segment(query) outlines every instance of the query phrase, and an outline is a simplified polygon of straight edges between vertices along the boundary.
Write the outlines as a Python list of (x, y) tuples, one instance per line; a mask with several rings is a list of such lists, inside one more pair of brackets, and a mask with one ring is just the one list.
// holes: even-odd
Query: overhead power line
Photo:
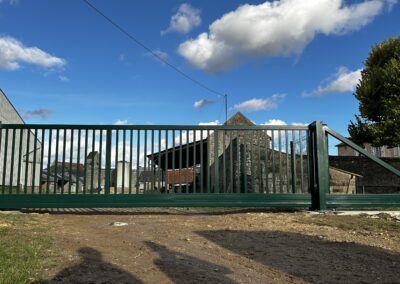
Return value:
[(92, 4), (92, 3), (87, 0), (81, 0), (85, 3), (98, 14), (108, 21), (111, 24), (135, 43), (140, 46), (147, 51), (157, 59), (163, 63), (168, 66), (181, 75), (199, 86), (204, 89), (216, 95), (221, 97), (225, 97), (226, 95), (219, 92), (211, 88), (199, 81), (192, 77), (188, 75), (172, 64), (163, 58), (148, 47), (146, 45), (131, 34), (122, 27)]

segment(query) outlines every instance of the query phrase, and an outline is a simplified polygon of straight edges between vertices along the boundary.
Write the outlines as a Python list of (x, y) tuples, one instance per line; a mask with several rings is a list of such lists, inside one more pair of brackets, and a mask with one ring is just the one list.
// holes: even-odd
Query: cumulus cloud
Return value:
[(215, 101), (204, 99), (200, 99), (202, 100), (196, 101), (194, 102), (193, 106), (196, 108), (200, 108), (210, 104), (213, 104), (214, 102)]
[(178, 53), (182, 56), (194, 67), (211, 73), (218, 72), (231, 68), (243, 57), (256, 56), (266, 57), (273, 56), (284, 56), (300, 54), (303, 50), (313, 39), (317, 34), (332, 35), (341, 35), (358, 30), (369, 23), (381, 12), (395, 4), (393, 0), (368, 0), (358, 3), (346, 5), (343, 0), (322, 0), (318, 1), (302, 0), (282, 0), (270, 2), (270, 1), (257, 5), (244, 4), (235, 10), (224, 15), (209, 26), (209, 31), (199, 34), (197, 38), (187, 40), (178, 46)]
[(254, 98), (234, 105), (234, 109), (239, 111), (248, 112), (258, 111), (263, 110), (276, 108), (279, 102), (286, 97), (286, 94), (275, 94), (271, 96), (272, 97), (261, 99), (263, 98)]
[(20, 63), (26, 63), (40, 66), (46, 68), (62, 67), (66, 64), (66, 60), (51, 55), (36, 47), (26, 47), (19, 41), (11, 37), (5, 36), (0, 36), (0, 69), (11, 70), (16, 70), (20, 68)]
[(41, 108), (43, 109), (39, 109), (28, 111), (27, 110), (24, 114), (24, 118), (28, 119), (33, 117), (46, 118), (47, 118), (53, 115), (53, 111), (52, 110)]
[(329, 83), (320, 85), (316, 89), (311, 92), (304, 92), (302, 96), (322, 96), (327, 95), (333, 93), (340, 93), (353, 92), (355, 89), (361, 78), (361, 69), (353, 71), (349, 71), (346, 67), (339, 67), (337, 72), (332, 76), (324, 81)]
[(161, 35), (164, 35), (170, 32), (175, 32), (185, 34), (191, 31), (195, 27), (199, 26), (201, 23), (200, 10), (192, 7), (190, 4), (182, 3), (178, 9), (177, 13), (171, 17), (170, 23), (169, 27), (165, 30), (161, 31)]

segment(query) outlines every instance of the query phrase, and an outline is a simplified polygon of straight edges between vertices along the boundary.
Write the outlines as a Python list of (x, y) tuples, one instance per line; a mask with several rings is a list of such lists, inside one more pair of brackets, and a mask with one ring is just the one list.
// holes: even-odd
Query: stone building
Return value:
[[(373, 146), (369, 143), (364, 143), (363, 148), (370, 154), (371, 154), (376, 157), (383, 158), (381, 157), (388, 158), (400, 158), (400, 146), (393, 147), (383, 146), (375, 147)], [(337, 145), (336, 146), (338, 150), (338, 155), (341, 156), (358, 156), (361, 154), (360, 153), (352, 148), (348, 145), (343, 143), (341, 143)]]
[[(42, 145), (40, 140), (35, 136), (34, 132), (26, 130), (10, 130), (0, 129), (0, 178), (1, 184), (8, 186), (12, 185), (14, 187), (19, 186), (23, 188), (25, 187), (38, 187), (40, 183), (40, 154)], [(5, 124), (25, 124), (25, 122), (3, 91), (0, 88), (0, 123)], [(22, 134), (22, 147), (19, 148), (21, 136)], [(27, 142), (29, 138), (29, 149), (27, 149)], [(14, 157), (12, 157), (12, 151), (14, 145)], [(20, 169), (17, 168), (20, 161)], [(34, 156), (36, 156), (36, 160), (34, 162)], [(11, 169), (13, 170), (11, 178)]]
[[(217, 134), (211, 131), (209, 136), (201, 140), (195, 141), (146, 156), (162, 169), (162, 177), (164, 182), (165, 171), (168, 171), (168, 176), (178, 177), (178, 173), (170, 174), (175, 169), (179, 169), (179, 155), (182, 154), (182, 170), (196, 173), (188, 182), (193, 191), (195, 186), (197, 191), (206, 190), (207, 186), (215, 193), (215, 179), (218, 178), (219, 192), (244, 192), (246, 187), (248, 192), (292, 192), (296, 184), (296, 191), (302, 189), (307, 191), (307, 156), (296, 152), (291, 155), (291, 148), (284, 147), (288, 152), (282, 149), (272, 148), (272, 139), (269, 134), (271, 130), (249, 130), (227, 131), (219, 130)], [(224, 125), (233, 126), (255, 126), (252, 122), (242, 114), (238, 112), (227, 121)], [(275, 130), (275, 147), (280, 139), (277, 134), (282, 135)], [(170, 187), (177, 182), (168, 179), (166, 183)], [(215, 163), (217, 159), (218, 171), (215, 170)], [(218, 138), (218, 149), (214, 147)], [(302, 173), (303, 179), (299, 178)]]

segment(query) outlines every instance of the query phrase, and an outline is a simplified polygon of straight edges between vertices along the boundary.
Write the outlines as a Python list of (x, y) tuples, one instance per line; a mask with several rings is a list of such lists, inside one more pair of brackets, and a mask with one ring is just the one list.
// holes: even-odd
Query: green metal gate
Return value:
[[(329, 172), (327, 144), (327, 134), (342, 138), (318, 121), (308, 126), (258, 126), (236, 125), (211, 126), (103, 125), (34, 125), (0, 124), (0, 208), (82, 208), (105, 207), (185, 207), (193, 206), (212, 207), (263, 207), (286, 208), (311, 208), (317, 210), (336, 207), (379, 206), (400, 206), (400, 194), (380, 197), (329, 195)], [(383, 163), (386, 167), (400, 176), (399, 171)]]

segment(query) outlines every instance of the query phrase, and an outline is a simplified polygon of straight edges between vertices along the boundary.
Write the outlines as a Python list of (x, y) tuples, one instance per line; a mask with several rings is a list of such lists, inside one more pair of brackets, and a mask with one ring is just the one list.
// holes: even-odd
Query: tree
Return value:
[(364, 63), (365, 67), (361, 72), (361, 79), (355, 90), (355, 96), (359, 101), (359, 107), (360, 115), (355, 115), (356, 121), (350, 121), (348, 130), (352, 140), (356, 143), (361, 145), (365, 142), (368, 142), (375, 146), (381, 146), (385, 145), (392, 147), (400, 145), (400, 36), (383, 41), (372, 48), (367, 59)]

